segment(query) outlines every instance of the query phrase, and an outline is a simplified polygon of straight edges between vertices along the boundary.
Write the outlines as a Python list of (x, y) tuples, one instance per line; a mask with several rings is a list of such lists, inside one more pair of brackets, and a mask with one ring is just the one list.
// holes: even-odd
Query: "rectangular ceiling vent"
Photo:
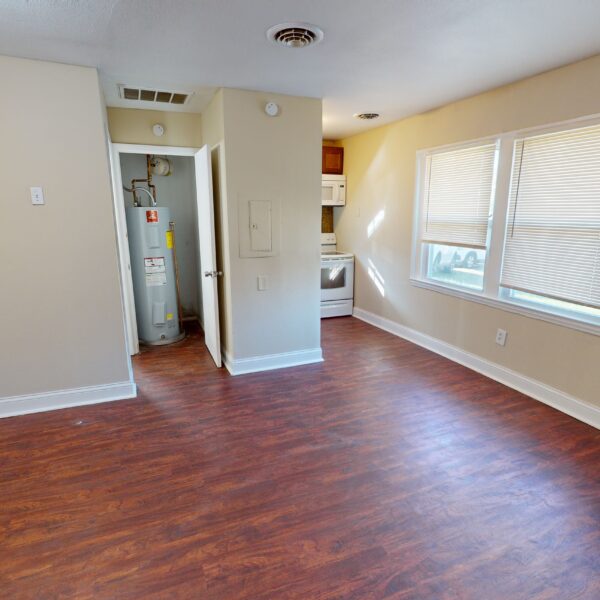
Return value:
[(120, 84), (119, 87), (119, 96), (126, 100), (141, 101), (167, 104), (182, 105), (186, 104), (193, 93), (185, 92), (179, 92), (159, 90), (153, 90)]

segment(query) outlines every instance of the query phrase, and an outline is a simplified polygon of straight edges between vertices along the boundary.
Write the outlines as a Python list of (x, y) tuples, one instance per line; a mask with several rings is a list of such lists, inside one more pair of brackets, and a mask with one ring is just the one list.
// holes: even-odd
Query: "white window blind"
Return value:
[(600, 125), (517, 140), (515, 145), (501, 286), (591, 307), (600, 307)]
[(422, 241), (426, 242), (475, 248), (486, 248), (488, 225), (495, 170), (496, 144), (488, 144), (480, 146), (432, 154), (427, 158), (425, 179), (424, 202), (424, 218), (422, 236)]

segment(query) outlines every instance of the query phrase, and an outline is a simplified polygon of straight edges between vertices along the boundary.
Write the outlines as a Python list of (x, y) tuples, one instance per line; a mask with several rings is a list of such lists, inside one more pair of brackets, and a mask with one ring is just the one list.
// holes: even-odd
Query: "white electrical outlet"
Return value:
[(32, 205), (42, 205), (45, 203), (44, 198), (43, 191), (42, 187), (31, 187), (30, 189), (31, 199)]
[(506, 342), (507, 335), (507, 331), (502, 329), (498, 329), (497, 331), (495, 340), (497, 344), (501, 346), (505, 346)]

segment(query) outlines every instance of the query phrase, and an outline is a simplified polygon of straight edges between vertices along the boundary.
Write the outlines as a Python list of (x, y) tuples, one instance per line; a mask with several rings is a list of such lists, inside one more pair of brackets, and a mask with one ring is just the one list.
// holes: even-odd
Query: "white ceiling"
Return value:
[[(600, 0), (28, 0), (1, 0), (0, 5), (0, 54), (23, 56), (98, 67), (108, 105), (137, 106), (117, 98), (117, 82), (151, 88), (196, 91), (191, 104), (173, 110), (199, 111), (206, 105), (217, 87), (226, 86), (324, 98), (324, 136), (334, 139), (369, 128), (599, 53)], [(322, 27), (326, 37), (320, 44), (301, 50), (277, 47), (266, 40), (265, 31), (273, 24), (295, 20), (310, 22)], [(360, 122), (351, 116), (357, 112), (381, 112), (381, 119), (371, 122)]]

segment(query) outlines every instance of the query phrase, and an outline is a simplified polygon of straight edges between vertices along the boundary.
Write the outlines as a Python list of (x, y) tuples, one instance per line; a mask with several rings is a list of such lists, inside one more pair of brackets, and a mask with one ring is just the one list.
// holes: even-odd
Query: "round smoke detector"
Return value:
[(379, 113), (357, 113), (353, 115), (353, 116), (358, 119), (365, 120), (370, 120), (378, 118), (380, 116)]
[(306, 23), (295, 23), (291, 22), (276, 25), (270, 28), (267, 32), (267, 38), (274, 43), (291, 48), (303, 48), (320, 42), (323, 38), (323, 31), (319, 28), (313, 25)]

